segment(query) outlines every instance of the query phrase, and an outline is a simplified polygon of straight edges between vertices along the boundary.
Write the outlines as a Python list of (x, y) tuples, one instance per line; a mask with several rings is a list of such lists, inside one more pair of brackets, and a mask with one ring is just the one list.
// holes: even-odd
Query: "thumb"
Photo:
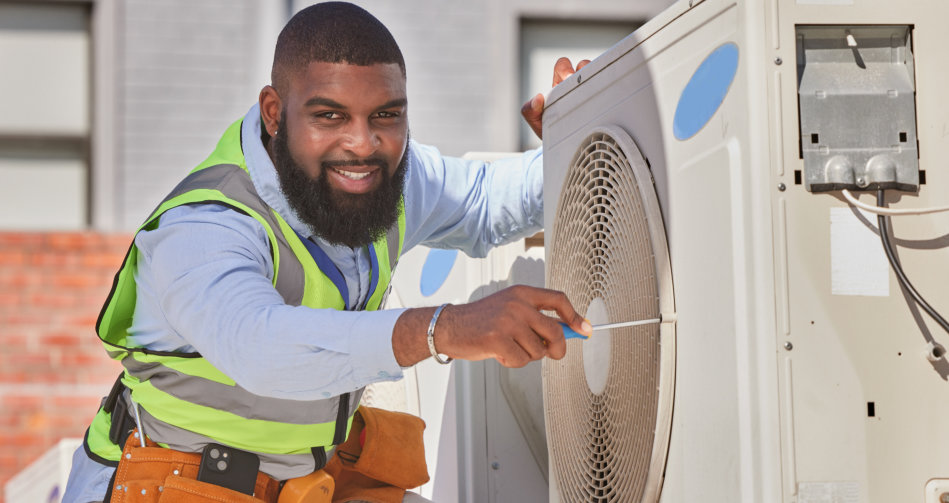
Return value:
[(576, 313), (576, 315), (570, 323), (571, 327), (578, 331), (580, 333), (588, 337), (592, 336), (593, 328), (591, 323), (580, 315)]
[(525, 120), (534, 132), (539, 138), (542, 138), (542, 118), (544, 107), (544, 98), (543, 94), (538, 93), (522, 106), (521, 113)]

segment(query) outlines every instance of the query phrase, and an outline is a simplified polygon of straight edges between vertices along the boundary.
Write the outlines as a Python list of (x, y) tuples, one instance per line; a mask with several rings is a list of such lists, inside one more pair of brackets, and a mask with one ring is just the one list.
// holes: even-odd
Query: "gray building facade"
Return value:
[[(85, 17), (69, 29), (88, 30), (78, 49), (88, 51), (87, 70), (62, 79), (62, 89), (71, 89), (77, 79), (88, 79), (87, 114), (71, 120), (86, 121), (88, 128), (69, 137), (79, 144), (79, 171), (61, 180), (69, 196), (53, 196), (39, 187), (46, 178), (23, 178), (22, 173), (4, 168), (3, 138), (31, 137), (38, 146), (33, 154), (40, 157), (61, 139), (0, 124), (0, 185), (16, 186), (19, 194), (54, 215), (47, 221), (36, 223), (0, 222), (0, 230), (20, 229), (132, 231), (160, 199), (189, 170), (210, 152), (228, 123), (241, 117), (256, 99), (260, 88), (268, 83), (274, 40), (288, 16), (313, 2), (286, 0), (78, 0), (63, 2), (0, 2), (0, 9), (19, 8), (21, 18), (42, 17), (43, 10), (80, 9)], [(469, 151), (515, 151), (531, 145), (520, 126), (519, 107), (525, 98), (542, 88), (527, 89), (532, 55), (549, 61), (532, 63), (551, 70), (556, 52), (592, 57), (669, 4), (671, 0), (483, 0), (415, 0), (409, 1), (357, 0), (390, 28), (403, 50), (407, 66), (412, 138), (439, 147), (445, 155), (460, 155)], [(35, 62), (18, 69), (22, 88), (37, 90), (25, 99), (41, 102), (48, 87), (32, 86), (33, 64), (58, 66), (54, 55), (52, 61)], [(3, 49), (4, 31), (24, 31), (0, 22), (0, 55)], [(35, 26), (45, 36), (56, 36), (59, 32), (40, 23)], [(21, 100), (25, 97), (0, 94), (0, 110), (4, 100)], [(526, 45), (541, 44), (533, 53)]]

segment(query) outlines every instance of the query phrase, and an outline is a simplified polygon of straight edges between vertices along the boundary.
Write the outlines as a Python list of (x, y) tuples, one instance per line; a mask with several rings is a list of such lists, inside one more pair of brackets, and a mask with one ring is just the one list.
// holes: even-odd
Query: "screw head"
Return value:
[(863, 187), (867, 187), (868, 183), (866, 178), (862, 176), (858, 176), (855, 181), (858, 186)]
[(500, 466), (499, 462), (495, 461), (490, 465), (493, 470), (497, 470), (501, 467)]
[(793, 345), (790, 341), (786, 341), (783, 345), (784, 348), (789, 351), (793, 349)]
[(783, 191), (782, 192), (786, 190), (786, 185), (783, 183), (779, 183), (777, 187), (779, 191)]
[(783, 61), (781, 57), (776, 57), (774, 60), (775, 65), (782, 65)]

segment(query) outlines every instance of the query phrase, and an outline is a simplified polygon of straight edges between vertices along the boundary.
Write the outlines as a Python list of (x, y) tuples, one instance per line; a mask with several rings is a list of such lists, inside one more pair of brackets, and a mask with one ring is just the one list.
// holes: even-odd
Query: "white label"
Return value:
[(798, 483), (798, 503), (859, 503), (859, 486), (858, 482), (848, 481), (846, 482), (802, 482)]
[(852, 5), (854, 0), (797, 0), (796, 4), (803, 5)]
[(889, 296), (889, 265), (876, 227), (867, 224), (876, 222), (875, 216), (862, 212), (859, 217), (849, 208), (830, 208), (832, 295), (884, 296)]

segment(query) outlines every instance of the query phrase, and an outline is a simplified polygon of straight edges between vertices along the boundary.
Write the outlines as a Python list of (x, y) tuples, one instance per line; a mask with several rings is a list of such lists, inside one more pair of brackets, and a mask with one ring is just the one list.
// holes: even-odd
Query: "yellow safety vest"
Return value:
[[(214, 442), (253, 452), (287, 457), (312, 456), (316, 449), (328, 448), (345, 440), (362, 391), (311, 401), (288, 400), (255, 395), (242, 388), (197, 353), (188, 354), (150, 350), (135, 346), (128, 336), (136, 301), (135, 273), (139, 254), (133, 241), (97, 322), (97, 332), (111, 358), (121, 361), (125, 369), (120, 379), (141, 408), (147, 431), (149, 423), (160, 426), (165, 444), (187, 445)], [(185, 204), (221, 204), (252, 217), (262, 225), (267, 233), (274, 266), (273, 284), (288, 305), (324, 308), (345, 309), (345, 303), (337, 286), (320, 268), (307, 246), (281, 216), (261, 199), (253, 186), (241, 148), (241, 121), (237, 121), (227, 129), (214, 152), (185, 178), (161, 203), (138, 231), (155, 229), (162, 214), (172, 208)], [(402, 248), (405, 231), (404, 212), (400, 210), (397, 224), (368, 248), (374, 267), (372, 282), (375, 286), (364, 309), (375, 310), (380, 307)], [(108, 438), (113, 413), (102, 406), (85, 435), (86, 452), (101, 463), (116, 465), (123, 448)], [(300, 463), (289, 459), (289, 465)]]

